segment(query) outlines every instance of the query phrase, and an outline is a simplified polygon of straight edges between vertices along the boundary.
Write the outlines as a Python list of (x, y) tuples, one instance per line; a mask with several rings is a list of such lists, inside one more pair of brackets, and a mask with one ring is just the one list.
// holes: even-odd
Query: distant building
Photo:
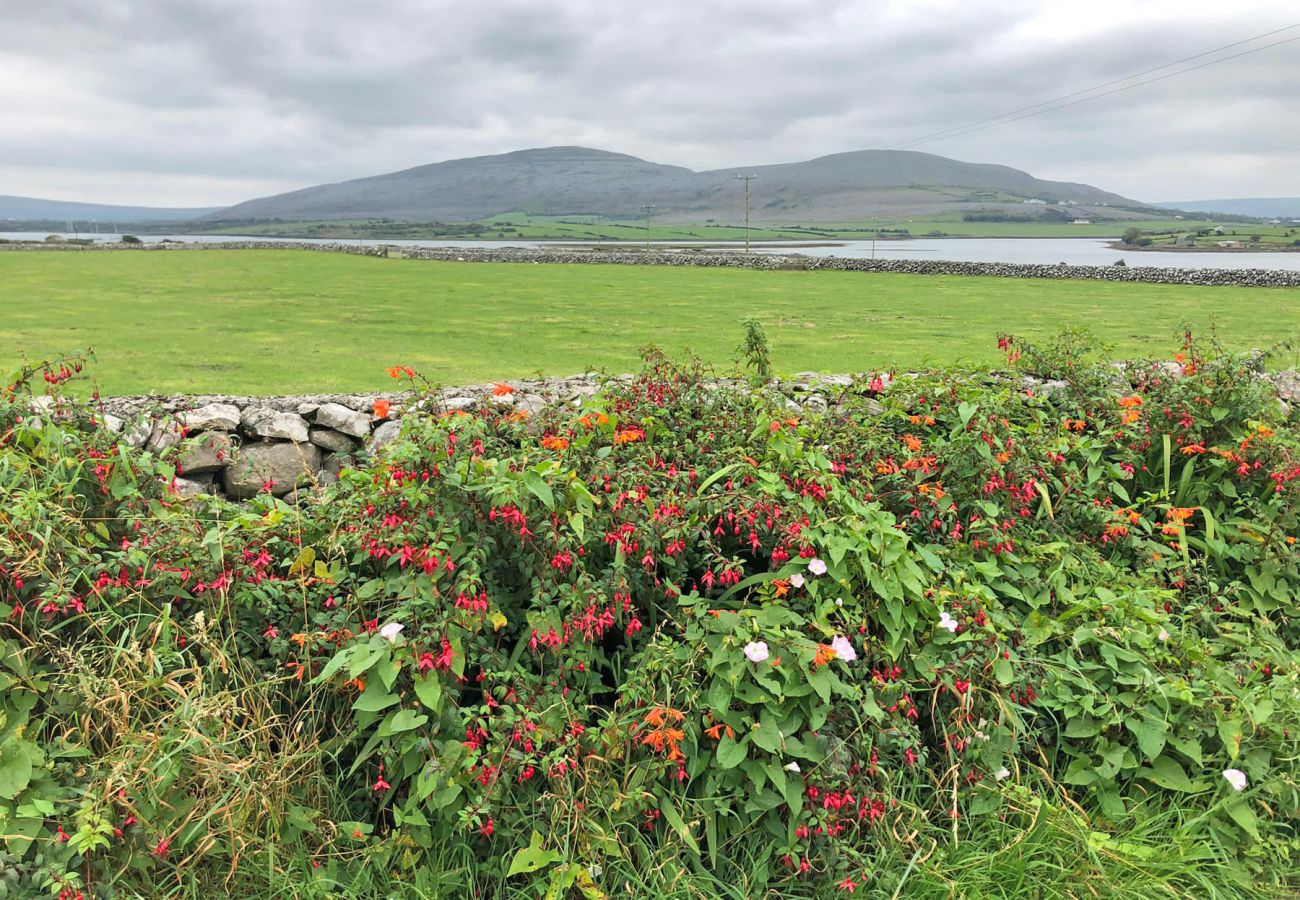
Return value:
[(1227, 241), (1221, 241), (1217, 242), (1219, 246), (1228, 249), (1247, 249), (1247, 243), (1239, 240), (1229, 240)]
[(1213, 231), (1215, 235), (1222, 235), (1226, 233), (1224, 228), (1221, 226), (1216, 226)]
[(1046, 205), (1048, 201), (1041, 199), (1037, 198), (1025, 199), (1027, 200), (1021, 201), (1025, 204), (1036, 205)]
[(1084, 225), (1091, 224), (1090, 219), (1084, 218), (1077, 218), (1072, 221), (1072, 224), (1080, 225)]
[(1176, 240), (1176, 246), (1183, 247), (1191, 247), (1195, 246), (1195, 235), (1191, 233), (1186, 233), (1178, 236)]

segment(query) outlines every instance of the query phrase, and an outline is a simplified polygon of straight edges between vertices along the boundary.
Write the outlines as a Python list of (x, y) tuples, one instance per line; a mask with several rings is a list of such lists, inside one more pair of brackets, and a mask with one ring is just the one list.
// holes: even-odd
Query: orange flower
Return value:
[(1142, 397), (1135, 395), (1122, 398), (1118, 401), (1120, 406), (1125, 409), (1133, 409), (1142, 406), (1143, 402)]
[(1181, 452), (1185, 455), (1198, 455), (1206, 453), (1206, 449), (1203, 445), (1195, 444), (1190, 444), (1181, 448)]
[(629, 429), (617, 432), (614, 437), (614, 444), (619, 445), (640, 441), (644, 439), (644, 431), (638, 428), (629, 428)]
[(814, 669), (824, 665), (838, 658), (837, 650), (829, 645), (819, 644), (813, 662)]
[(404, 376), (408, 377), (414, 377), (416, 373), (410, 366), (394, 366), (387, 369), (387, 373), (391, 378), (398, 379)]
[(387, 399), (378, 398), (373, 401), (372, 409), (377, 418), (384, 419), (388, 418), (390, 410), (390, 403)]
[(907, 449), (913, 452), (917, 452), (921, 451), (923, 445), (919, 439), (912, 435), (904, 435), (902, 439)]
[(932, 416), (910, 415), (909, 420), (912, 424), (917, 425), (931, 426), (935, 424), (935, 420)]
[(1003, 451), (996, 454), (996, 458), (999, 463), (1005, 463), (1009, 461), (1011, 457), (1010, 453), (1006, 451)]
[(1168, 513), (1168, 517), (1171, 521), (1180, 522), (1184, 522), (1196, 513), (1197, 508), (1179, 508), (1175, 507), (1170, 509)]
[(777, 598), (784, 598), (788, 593), (790, 586), (789, 581), (783, 580), (773, 580), (772, 585)]
[(1121, 415), (1121, 420), (1123, 424), (1130, 424), (1136, 421), (1140, 418), (1140, 413), (1134, 409), (1127, 409)]
[(516, 388), (504, 383), (497, 383), (493, 388), (492, 393), (496, 396), (507, 396), (513, 394)]
[(566, 449), (569, 445), (569, 441), (564, 438), (552, 435), (548, 435), (541, 440), (541, 446), (547, 449), (559, 451)]
[(509, 414), (505, 419), (509, 422), (521, 422), (527, 420), (530, 416), (529, 410), (524, 409), (519, 409)]
[(576, 421), (584, 427), (589, 430), (594, 427), (604, 425), (609, 422), (609, 417), (603, 413), (591, 413), (581, 417)]

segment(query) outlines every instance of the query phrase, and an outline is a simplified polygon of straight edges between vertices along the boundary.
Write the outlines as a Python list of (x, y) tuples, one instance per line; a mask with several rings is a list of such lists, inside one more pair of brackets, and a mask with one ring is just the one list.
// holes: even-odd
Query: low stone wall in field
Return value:
[(429, 248), (393, 245), (362, 245), (347, 243), (305, 243), (269, 240), (210, 243), (125, 244), (96, 244), (24, 243), (0, 244), (0, 249), (88, 251), (123, 250), (146, 251), (172, 250), (291, 249), (365, 256), (448, 261), (479, 262), (654, 265), (744, 268), (768, 270), (824, 270), (1021, 278), (1078, 279), (1169, 284), (1300, 288), (1300, 271), (1253, 269), (1194, 269), (1146, 266), (1092, 266), (965, 262), (808, 256), (795, 253), (781, 254), (723, 252), (687, 249), (671, 251), (639, 251), (630, 247), (609, 249), (563, 248), (530, 249), (512, 248)]
[[(494, 409), (520, 411), (533, 415), (553, 406), (577, 407), (600, 390), (603, 384), (631, 379), (627, 375), (607, 377), (591, 373), (567, 377), (508, 381), (509, 392), (492, 383), (450, 388), (428, 394), (405, 392), (259, 397), (208, 395), (102, 398), (95, 409), (104, 426), (121, 435), (128, 445), (156, 450), (179, 447), (175, 493), (186, 498), (210, 493), (243, 500), (265, 491), (277, 496), (305, 496), (337, 479), (340, 470), (400, 434), (403, 415), (457, 410)], [(793, 413), (823, 413), (876, 373), (861, 376), (805, 372), (772, 383)], [(1269, 376), (1285, 414), (1300, 400), (1300, 372), (1288, 371)], [(1044, 393), (1064, 384), (1020, 375), (1022, 385)], [(37, 414), (57, 414), (48, 398), (38, 398), (33, 407)], [(1131, 381), (1117, 371), (1117, 391), (1127, 390)], [(1169, 376), (1177, 378), (1181, 367), (1169, 362)], [(716, 385), (737, 385), (723, 378)]]

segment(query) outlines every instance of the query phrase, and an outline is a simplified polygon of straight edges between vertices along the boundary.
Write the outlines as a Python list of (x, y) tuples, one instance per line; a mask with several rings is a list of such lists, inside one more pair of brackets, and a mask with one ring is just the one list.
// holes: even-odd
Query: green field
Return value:
[[(1070, 325), (1090, 327), (1124, 354), (1169, 353), (1183, 320), (1203, 329), (1215, 322), (1223, 340), (1236, 348), (1263, 347), (1300, 334), (1300, 290), (829, 272), (780, 272), (652, 266), (447, 263), (345, 256), (303, 251), (51, 252), (0, 252), (0, 372), (21, 362), (90, 346), (99, 356), (93, 371), (104, 393), (225, 391), (259, 393), (390, 388), (386, 367), (412, 364), (433, 381), (449, 384), (597, 369), (625, 372), (634, 366), (638, 348), (651, 342), (675, 353), (690, 349), (716, 364), (731, 359), (746, 316), (765, 323), (779, 370), (847, 371), (935, 363), (995, 364), (1000, 358), (994, 343), (1000, 331), (1043, 337)], [(1291, 350), (1281, 362), (1293, 367), (1300, 357)]]
[[(203, 229), (206, 233), (253, 236), (288, 236), (330, 239), (426, 239), (642, 241), (648, 237), (645, 220), (607, 218), (600, 216), (536, 216), (515, 212), (472, 223), (441, 224), (379, 220), (327, 220), (225, 224)], [(932, 236), (967, 237), (1077, 237), (1092, 238), (1117, 237), (1132, 224), (1149, 233), (1167, 232), (1173, 236), (1194, 228), (1212, 228), (1219, 223), (1229, 232), (1235, 229), (1242, 238), (1258, 232), (1266, 242), (1291, 229), (1238, 223), (1175, 219), (1105, 222), (1077, 225), (1066, 222), (965, 222), (959, 213), (951, 213), (926, 219), (882, 218), (863, 222), (755, 224), (749, 231), (753, 241), (828, 240), (864, 240), (879, 232), (882, 238), (909, 236), (913, 238)], [(673, 223), (652, 219), (648, 236), (653, 241), (742, 241), (746, 234), (743, 226), (733, 222)]]

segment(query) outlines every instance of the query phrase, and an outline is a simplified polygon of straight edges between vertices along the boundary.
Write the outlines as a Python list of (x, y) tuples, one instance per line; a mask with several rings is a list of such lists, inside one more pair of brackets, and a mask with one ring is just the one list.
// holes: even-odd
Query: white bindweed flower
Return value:
[(1163, 642), (1167, 641), (1170, 636), (1166, 629), (1162, 628), (1158, 634), (1158, 639)]
[(857, 659), (857, 654), (850, 640), (846, 636), (840, 635), (835, 636), (830, 645), (840, 659), (846, 662), (851, 662)]
[(751, 662), (758, 663), (769, 659), (769, 649), (767, 644), (763, 640), (758, 642), (751, 642), (746, 645), (743, 650), (744, 654)]
[(994, 773), (997, 781), (1001, 781), (1011, 776), (1011, 772), (1004, 766)]
[(1245, 789), (1248, 784), (1247, 776), (1240, 770), (1231, 768), (1223, 771), (1222, 774), (1234, 790), (1239, 792)]
[(941, 611), (938, 626), (947, 629), (954, 634), (958, 629), (959, 623), (951, 617), (947, 611)]
[(824, 575), (827, 571), (827, 567), (824, 561), (815, 557), (810, 559), (807, 565), (809, 573), (815, 576), (819, 576)]
[(785, 770), (794, 773), (801, 773), (801, 768), (797, 762), (791, 762), (784, 767)]
[(398, 637), (404, 629), (404, 625), (397, 622), (389, 622), (382, 627), (379, 631), (380, 636), (384, 639), (390, 642), (395, 642)]
[(802, 573), (794, 573), (789, 580), (791, 585), (795, 588), (802, 588), (806, 582)]
[(842, 607), (843, 605), (843, 599), (841, 598), (837, 598), (835, 602), (836, 606), (838, 607)]

